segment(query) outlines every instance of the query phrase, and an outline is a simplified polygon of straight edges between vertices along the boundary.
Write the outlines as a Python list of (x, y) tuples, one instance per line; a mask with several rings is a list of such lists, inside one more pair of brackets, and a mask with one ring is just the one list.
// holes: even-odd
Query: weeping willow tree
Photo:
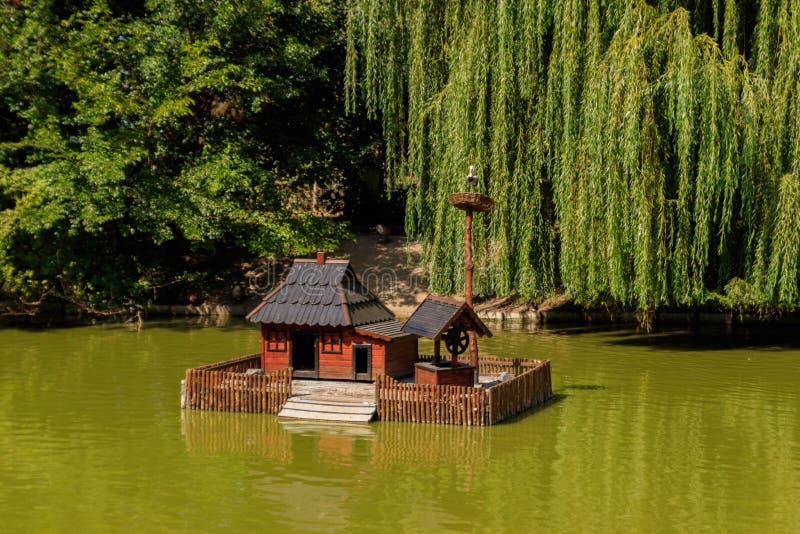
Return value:
[(627, 1), (608, 0), (351, 0), (348, 5), (346, 92), (349, 112), (365, 106), (367, 114), (383, 122), (389, 188), (407, 187), (407, 232), (424, 243), (433, 290), (455, 293), (463, 285), (461, 212), (450, 208), (446, 194), (463, 189), (467, 164), (474, 164), (482, 179), (478, 188), (498, 200), (495, 210), (475, 230), (474, 245), (480, 258), (475, 290), (483, 295), (517, 293), (539, 298), (561, 285), (574, 300), (588, 304), (606, 302), (649, 311), (665, 305), (692, 306), (720, 298), (733, 304), (784, 308), (797, 306), (800, 238), (800, 0)]

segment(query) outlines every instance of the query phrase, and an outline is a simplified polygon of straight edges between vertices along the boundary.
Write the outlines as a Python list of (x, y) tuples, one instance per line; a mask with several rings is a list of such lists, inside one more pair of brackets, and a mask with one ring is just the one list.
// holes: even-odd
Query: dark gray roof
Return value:
[(329, 260), (322, 264), (312, 260), (295, 260), (282, 284), (266, 296), (262, 303), (247, 316), (253, 322), (260, 323), (317, 326), (355, 326), (394, 319), (394, 315), (373, 295), (361, 284), (347, 261)]
[(411, 336), (411, 334), (402, 331), (403, 323), (395, 320), (389, 320), (361, 326), (357, 328), (357, 331), (367, 335), (371, 335), (383, 339), (391, 340)]
[(486, 335), (491, 336), (491, 332), (477, 316), (472, 308), (465, 303), (449, 298), (429, 295), (416, 309), (403, 326), (404, 332), (432, 339), (439, 337), (448, 330), (450, 326), (458, 322), (462, 322), (481, 336)]

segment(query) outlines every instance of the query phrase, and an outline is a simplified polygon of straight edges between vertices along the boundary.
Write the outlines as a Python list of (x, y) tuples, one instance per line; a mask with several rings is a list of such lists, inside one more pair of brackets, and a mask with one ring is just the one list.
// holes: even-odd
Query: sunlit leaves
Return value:
[(85, 305), (119, 303), (144, 288), (186, 277), (184, 256), (210, 256), (221, 249), (256, 255), (304, 254), (316, 248), (328, 248), (348, 234), (344, 224), (318, 212), (311, 215), (307, 190), (314, 182), (322, 191), (339, 190), (352, 148), (347, 145), (339, 86), (330, 73), (341, 55), (343, 10), (331, 2), (184, 0), (152, 0), (142, 9), (126, 10), (124, 4), (92, 0), (73, 3), (46, 2), (0, 3), (0, 245), (0, 282), (8, 292), (29, 297), (44, 290)]

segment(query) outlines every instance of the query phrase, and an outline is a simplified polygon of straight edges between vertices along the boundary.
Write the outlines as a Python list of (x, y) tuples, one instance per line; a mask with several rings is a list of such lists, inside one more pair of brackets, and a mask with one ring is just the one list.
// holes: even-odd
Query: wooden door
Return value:
[(353, 344), (352, 346), (354, 379), (367, 381), (372, 380), (372, 344)]
[(316, 333), (305, 331), (295, 331), (291, 333), (290, 348), (290, 359), (291, 365), (294, 369), (293, 374), (295, 377), (318, 378), (319, 374), (319, 366), (318, 339)]

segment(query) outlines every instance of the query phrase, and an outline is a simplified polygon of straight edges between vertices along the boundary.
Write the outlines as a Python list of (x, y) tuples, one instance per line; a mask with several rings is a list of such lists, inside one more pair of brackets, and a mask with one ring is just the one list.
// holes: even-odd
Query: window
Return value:
[(269, 331), (267, 339), (267, 350), (274, 352), (284, 352), (287, 350), (287, 346), (286, 339), (287, 341), (286, 331)]
[(322, 351), (328, 353), (342, 353), (342, 341), (340, 333), (322, 333)]

